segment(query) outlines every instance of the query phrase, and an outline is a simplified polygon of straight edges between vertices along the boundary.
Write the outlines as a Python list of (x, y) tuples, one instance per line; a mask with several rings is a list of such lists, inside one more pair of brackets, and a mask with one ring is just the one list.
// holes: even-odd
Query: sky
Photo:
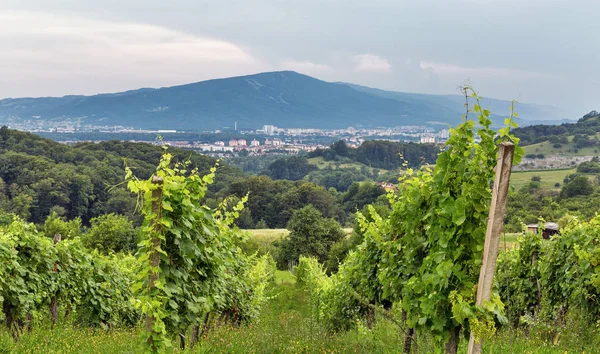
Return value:
[(556, 106), (564, 110), (566, 118), (577, 118), (593, 109), (600, 110), (600, 0), (211, 0), (0, 0), (0, 98), (50, 96), (114, 92), (145, 87), (160, 87), (267, 71), (292, 70), (328, 81), (344, 81), (388, 90), (442, 94), (458, 93), (459, 86), (469, 81), (483, 96)]

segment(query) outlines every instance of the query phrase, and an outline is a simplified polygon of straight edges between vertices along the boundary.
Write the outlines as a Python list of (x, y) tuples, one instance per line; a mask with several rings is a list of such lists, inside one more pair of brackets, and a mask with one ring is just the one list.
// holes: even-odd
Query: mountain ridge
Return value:
[[(122, 126), (145, 129), (212, 130), (230, 126), (237, 122), (240, 127), (259, 128), (267, 124), (290, 128), (345, 128), (349, 126), (381, 126), (422, 125), (432, 121), (453, 125), (459, 122), (464, 108), (458, 99), (464, 100), (462, 96), (417, 94), (380, 90), (352, 84), (328, 82), (292, 71), (278, 71), (226, 78), (214, 79), (174, 86), (157, 88), (142, 88), (120, 92), (91, 95), (70, 95), (61, 97), (21, 98), (11, 98), (0, 100), (0, 119), (51, 121), (74, 120), (97, 126)], [(521, 114), (523, 119), (548, 118), (548, 112), (525, 103), (527, 114)], [(496, 112), (498, 120), (506, 112)], [(494, 100), (503, 103), (508, 101)]]

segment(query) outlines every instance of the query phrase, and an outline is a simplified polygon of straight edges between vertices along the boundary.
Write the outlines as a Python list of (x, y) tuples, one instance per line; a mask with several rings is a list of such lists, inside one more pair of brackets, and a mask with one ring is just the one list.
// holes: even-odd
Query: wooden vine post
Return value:
[[(154, 270), (160, 266), (160, 254), (157, 250), (161, 244), (161, 240), (160, 235), (162, 231), (162, 227), (160, 221), (162, 214), (162, 212), (163, 177), (157, 176), (152, 176), (152, 184), (156, 186), (152, 191), (152, 213), (153, 217), (152, 221), (152, 231), (151, 235), (152, 249), (149, 259), (149, 264), (152, 269), (148, 277), (148, 293), (150, 294), (155, 285), (155, 282), (158, 278), (158, 272)], [(152, 333), (155, 320), (154, 315), (148, 314), (146, 318), (146, 330), (148, 333)], [(153, 350), (156, 351), (156, 344), (153, 337), (149, 335), (148, 339), (148, 343)]]
[[(485, 239), (483, 258), (478, 284), (477, 293), (476, 304), (481, 305), (485, 300), (489, 300), (491, 296), (494, 276), (499, 248), (500, 235), (502, 230), (506, 208), (510, 176), (511, 172), (515, 146), (511, 143), (507, 142), (502, 142), (499, 147), (495, 178), (492, 193), (492, 197)], [(482, 349), (482, 339), (477, 340), (471, 332), (468, 348), (468, 354), (480, 354)]]
[[(58, 298), (59, 296), (58, 292), (57, 292), (51, 301), (49, 310), (50, 310), (51, 319), (53, 327), (57, 323), (58, 319)], [(53, 238), (53, 242), (54, 246), (61, 241), (62, 237), (60, 233), (57, 233)], [(53, 263), (53, 272), (58, 272), (58, 262)]]

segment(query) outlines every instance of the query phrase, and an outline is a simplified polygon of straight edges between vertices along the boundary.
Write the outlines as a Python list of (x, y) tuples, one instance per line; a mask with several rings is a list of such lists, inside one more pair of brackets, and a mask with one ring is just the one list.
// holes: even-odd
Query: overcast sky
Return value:
[(410, 92), (455, 93), (458, 86), (468, 80), (485, 96), (560, 106), (574, 119), (593, 109), (600, 109), (600, 1), (592, 0), (211, 0), (0, 0), (0, 98), (30, 96), (55, 96), (119, 91), (144, 87), (160, 87), (264, 71), (293, 70), (329, 81), (346, 81), (379, 88)]

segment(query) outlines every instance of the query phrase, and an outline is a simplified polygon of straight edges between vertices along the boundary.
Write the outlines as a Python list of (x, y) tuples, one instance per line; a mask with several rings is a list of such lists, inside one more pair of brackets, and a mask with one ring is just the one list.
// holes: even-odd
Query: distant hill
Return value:
[[(423, 105), (439, 107), (449, 113), (457, 113), (462, 114), (464, 111), (465, 97), (460, 95), (441, 95), (387, 91), (353, 84), (346, 83), (348, 86), (364, 92), (408, 103), (419, 103)], [(538, 120), (542, 124), (552, 124), (552, 120), (558, 123), (563, 123), (565, 113), (561, 109), (552, 106), (535, 104), (516, 103), (515, 110), (519, 115), (518, 121), (520, 125), (536, 124)], [(489, 109), (492, 113), (493, 117), (502, 119), (501, 124), (504, 118), (510, 114), (510, 108), (511, 102), (487, 97), (483, 97), (481, 101), (483, 107)]]
[(600, 144), (595, 137), (596, 133), (600, 133), (600, 113), (594, 110), (585, 115), (574, 123), (565, 123), (557, 125), (538, 124), (516, 129), (513, 133), (521, 139), (521, 145), (527, 145), (549, 141), (556, 144), (566, 144), (573, 141), (579, 149), (587, 147), (600, 146)]
[[(268, 123), (281, 127), (316, 128), (344, 128), (350, 126), (393, 126), (422, 124), (430, 122), (453, 124), (459, 122), (463, 109), (464, 98), (460, 96), (415, 94), (385, 91), (344, 83), (330, 83), (291, 71), (261, 73), (253, 75), (211, 80), (184, 85), (154, 89), (146, 88), (118, 93), (87, 96), (68, 96), (57, 98), (21, 98), (0, 100), (0, 121), (15, 120), (48, 120), (52, 121), (77, 120), (85, 124), (153, 129), (210, 130), (233, 127), (235, 121), (241, 128), (258, 128)], [(518, 107), (521, 119), (527, 120), (559, 118), (554, 107), (523, 104)], [(508, 113), (509, 101), (486, 99), (498, 119)]]

